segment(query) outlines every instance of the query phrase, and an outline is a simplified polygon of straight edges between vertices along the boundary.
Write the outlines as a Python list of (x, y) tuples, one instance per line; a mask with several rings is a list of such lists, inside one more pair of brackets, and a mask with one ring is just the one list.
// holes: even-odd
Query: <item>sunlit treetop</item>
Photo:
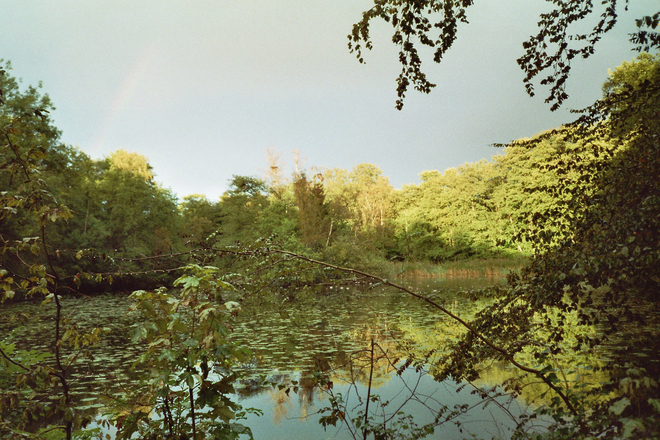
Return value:
[[(525, 73), (524, 83), (527, 93), (532, 97), (535, 93), (535, 82), (550, 89), (545, 102), (551, 105), (551, 110), (557, 110), (568, 97), (565, 86), (572, 67), (572, 61), (577, 58), (587, 58), (595, 53), (597, 43), (614, 27), (622, 10), (627, 10), (630, 1), (602, 0), (597, 7), (592, 0), (545, 0), (553, 5), (552, 11), (539, 15), (538, 33), (522, 43), (524, 54), (516, 61)], [(351, 52), (355, 53), (360, 62), (364, 62), (363, 49), (372, 49), (373, 43), (370, 34), (372, 20), (379, 18), (391, 24), (393, 29), (392, 42), (399, 47), (399, 59), (402, 69), (397, 79), (397, 94), (396, 109), (402, 109), (406, 93), (411, 85), (420, 92), (429, 93), (435, 86), (424, 73), (419, 49), (425, 46), (433, 49), (433, 60), (439, 64), (458, 36), (459, 23), (468, 23), (467, 9), (474, 4), (473, 0), (374, 0), (374, 6), (364, 12), (361, 20), (353, 26), (348, 45)], [(654, 15), (641, 17), (636, 20), (638, 31), (629, 37), (635, 51), (651, 51), (660, 47), (660, 35), (657, 30), (660, 17), (660, 11)], [(572, 31), (582, 23), (587, 23), (590, 30), (584, 33)]]
[(137, 176), (142, 177), (145, 181), (150, 182), (153, 180), (153, 168), (149, 163), (147, 157), (134, 152), (130, 152), (120, 149), (111, 154), (109, 157), (111, 168), (127, 171)]

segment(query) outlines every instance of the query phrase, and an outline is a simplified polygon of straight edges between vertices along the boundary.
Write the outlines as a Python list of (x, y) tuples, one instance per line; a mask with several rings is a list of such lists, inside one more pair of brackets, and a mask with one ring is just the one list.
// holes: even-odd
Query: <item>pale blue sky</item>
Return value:
[(399, 72), (396, 53), (385, 25), (374, 28), (374, 50), (366, 55), (367, 65), (362, 65), (348, 52), (346, 35), (370, 3), (366, 0), (141, 0), (1, 0), (2, 22), (0, 29), (0, 58), (12, 61), (14, 76), (22, 78), (24, 87), (41, 81), (58, 109), (52, 114), (65, 142), (78, 147), (97, 160), (120, 148), (147, 155), (159, 182), (181, 196), (202, 192), (213, 200), (224, 191), (232, 174), (261, 176), (266, 164), (266, 148), (282, 153), (287, 166), (292, 167), (291, 150), (298, 149), (307, 166), (348, 168), (364, 162), (377, 164), (395, 187), (418, 182), (418, 173), (431, 169), (442, 170), (499, 153), (488, 145), (528, 136), (570, 120), (567, 108), (580, 108), (597, 99), (608, 69), (634, 57), (626, 38), (639, 14), (651, 14), (658, 4), (649, 0), (634, 1), (631, 13), (622, 13), (619, 27), (602, 41), (593, 60), (578, 60), (568, 88), (571, 98), (563, 111), (550, 113), (543, 90), (534, 99), (525, 95), (521, 73), (515, 61), (522, 53), (521, 43), (536, 30), (537, 15), (548, 6), (541, 0), (479, 0), (469, 11), (470, 24), (459, 29), (459, 38), (441, 66), (427, 62), (428, 77), (439, 85), (429, 96), (410, 91), (403, 112), (395, 110), (395, 79)]

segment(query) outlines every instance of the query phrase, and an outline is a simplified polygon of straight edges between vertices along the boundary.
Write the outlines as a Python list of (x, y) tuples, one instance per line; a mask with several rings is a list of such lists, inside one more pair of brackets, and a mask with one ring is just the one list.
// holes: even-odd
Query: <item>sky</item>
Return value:
[(400, 68), (388, 24), (378, 24), (371, 30), (375, 48), (366, 54), (363, 65), (347, 49), (347, 34), (371, 3), (367, 0), (1, 0), (0, 58), (12, 61), (12, 75), (22, 79), (23, 87), (41, 83), (57, 109), (51, 114), (64, 142), (99, 160), (120, 148), (147, 156), (159, 183), (180, 196), (203, 194), (214, 201), (226, 190), (233, 175), (264, 177), (268, 150), (281, 154), (287, 174), (293, 170), (293, 150), (298, 150), (304, 167), (350, 169), (363, 162), (379, 166), (395, 188), (419, 182), (419, 173), (426, 170), (443, 170), (498, 155), (502, 151), (490, 145), (530, 136), (573, 119), (570, 108), (583, 108), (601, 96), (601, 88), (609, 70), (634, 57), (627, 34), (634, 30), (634, 18), (658, 11), (654, 1), (634, 1), (629, 12), (621, 11), (619, 25), (599, 43), (595, 57), (576, 61), (567, 91), (571, 97), (561, 110), (552, 113), (545, 101), (546, 89), (531, 98), (523, 91), (523, 73), (514, 61), (522, 54), (522, 42), (535, 33), (538, 14), (549, 8), (542, 0), (485, 0), (468, 9), (469, 24), (459, 27), (458, 38), (440, 66), (426, 59), (426, 74), (438, 86), (428, 95), (410, 90), (403, 111), (395, 110), (396, 81)]

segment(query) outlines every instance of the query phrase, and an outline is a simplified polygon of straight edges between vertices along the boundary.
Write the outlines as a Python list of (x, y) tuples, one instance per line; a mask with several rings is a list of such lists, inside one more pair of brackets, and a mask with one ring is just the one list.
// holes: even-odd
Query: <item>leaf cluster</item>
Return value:
[[(516, 61), (525, 74), (523, 82), (528, 95), (535, 96), (535, 81), (550, 90), (545, 100), (554, 112), (568, 99), (566, 85), (575, 59), (588, 58), (595, 53), (597, 44), (616, 24), (622, 9), (628, 10), (629, 0), (624, 1), (623, 7), (617, 0), (604, 0), (597, 6), (590, 0), (547, 0), (552, 6), (551, 11), (540, 14), (538, 22), (538, 32), (522, 44), (525, 53)], [(435, 85), (428, 78), (422, 67), (421, 47), (430, 47), (433, 51), (433, 61), (439, 64), (457, 37), (459, 24), (468, 23), (467, 9), (474, 4), (472, 0), (402, 0), (374, 0), (374, 5), (363, 14), (348, 36), (350, 51), (355, 53), (360, 63), (364, 62), (363, 49), (371, 49), (373, 45), (370, 33), (371, 23), (378, 18), (389, 23), (393, 27), (392, 42), (399, 47), (399, 59), (402, 69), (397, 81), (397, 95), (396, 108), (401, 110), (406, 93), (410, 85), (420, 92), (429, 93)], [(650, 16), (644, 16), (636, 20), (638, 31), (629, 37), (638, 52), (658, 49), (659, 41), (657, 29), (660, 12)], [(589, 31), (583, 32), (572, 30), (588, 22)]]
[(122, 400), (131, 403), (116, 406), (111, 419), (118, 428), (117, 439), (130, 439), (137, 433), (143, 438), (237, 438), (241, 434), (251, 435), (249, 429), (233, 421), (243, 417), (240, 406), (229, 399), (236, 376), (233, 367), (235, 363), (246, 359), (247, 351), (231, 341), (230, 337), (232, 316), (237, 312), (238, 303), (223, 300), (223, 296), (234, 289), (231, 285), (219, 279), (217, 268), (191, 265), (185, 274), (173, 283), (181, 289), (178, 295), (160, 288), (154, 292), (136, 291), (131, 296), (136, 310), (143, 316), (143, 323), (136, 329), (134, 341), (145, 345), (145, 350), (134, 366), (146, 371), (145, 381)]

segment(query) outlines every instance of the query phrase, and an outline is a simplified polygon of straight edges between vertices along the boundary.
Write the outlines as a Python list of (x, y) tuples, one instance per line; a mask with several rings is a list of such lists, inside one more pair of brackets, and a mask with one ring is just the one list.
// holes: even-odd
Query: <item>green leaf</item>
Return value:
[(190, 339), (185, 340), (182, 345), (185, 347), (195, 348), (199, 346), (199, 344), (197, 340), (193, 338), (188, 338)]
[(30, 246), (30, 250), (34, 255), (38, 256), (40, 253), (40, 246), (36, 243), (35, 243)]
[(191, 276), (183, 276), (179, 278), (174, 282), (175, 286), (183, 284), (183, 288), (185, 289), (189, 289), (193, 287), (198, 287), (200, 283), (200, 281), (197, 277)]
[(623, 424), (623, 433), (621, 438), (630, 438), (633, 433), (638, 430), (644, 430), (644, 424), (642, 420), (636, 419), (630, 419), (626, 418), (621, 420)]
[(630, 400), (626, 397), (623, 397), (623, 398), (619, 400), (613, 405), (609, 408), (610, 413), (614, 414), (615, 415), (621, 415), (624, 410), (631, 404)]
[(656, 413), (660, 413), (660, 399), (654, 399), (650, 398), (649, 397), (648, 402), (653, 408), (656, 412)]

